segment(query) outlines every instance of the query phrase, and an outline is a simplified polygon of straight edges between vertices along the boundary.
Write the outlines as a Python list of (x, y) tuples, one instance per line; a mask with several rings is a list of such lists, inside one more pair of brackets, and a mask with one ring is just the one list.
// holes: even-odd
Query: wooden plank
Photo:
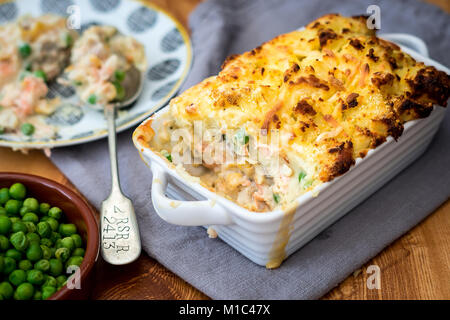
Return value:
[[(351, 275), (337, 287), (324, 296), (324, 299), (450, 299), (450, 232), (450, 201), (447, 201), (434, 213)], [(91, 298), (96, 299), (208, 299), (205, 295), (168, 270), (144, 253), (135, 263), (125, 266), (111, 266), (100, 260), (96, 267), (96, 283)], [(30, 151), (28, 155), (5, 148), (0, 148), (0, 172), (22, 172), (43, 176), (74, 188), (65, 177), (41, 151)], [(187, 26), (187, 16), (200, 0), (154, 0), (153, 2), (169, 12)], [(379, 265), (381, 272), (381, 290), (369, 290), (366, 285), (369, 274), (365, 272), (370, 265)], [(450, 13), (450, 2), (446, 0), (431, 0), (434, 3)]]

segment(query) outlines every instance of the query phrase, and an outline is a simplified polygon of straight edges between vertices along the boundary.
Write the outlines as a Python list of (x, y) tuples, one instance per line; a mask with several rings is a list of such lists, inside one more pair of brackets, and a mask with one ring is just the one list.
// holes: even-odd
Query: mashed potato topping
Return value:
[(394, 44), (376, 37), (374, 30), (368, 30), (365, 17), (348, 18), (337, 15), (327, 15), (311, 23), (303, 30), (281, 35), (248, 52), (230, 57), (225, 61), (219, 74), (206, 79), (172, 100), (168, 111), (161, 119), (162, 126), (156, 132), (149, 121), (138, 127), (133, 136), (136, 144), (150, 147), (178, 169), (196, 177), (207, 188), (250, 210), (258, 212), (289, 208), (297, 198), (321, 184), (346, 173), (355, 163), (355, 159), (365, 157), (368, 151), (380, 145), (390, 136), (396, 139), (401, 136), (404, 122), (429, 116), (435, 103), (445, 106), (450, 95), (450, 75), (416, 61)]

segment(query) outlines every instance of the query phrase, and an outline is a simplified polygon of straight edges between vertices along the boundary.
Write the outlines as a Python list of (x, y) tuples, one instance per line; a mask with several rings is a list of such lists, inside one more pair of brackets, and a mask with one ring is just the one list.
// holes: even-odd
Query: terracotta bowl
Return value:
[(81, 277), (81, 289), (69, 289), (65, 286), (54, 294), (49, 300), (82, 299), (87, 298), (90, 290), (92, 276), (91, 272), (98, 257), (99, 249), (99, 231), (94, 212), (82, 198), (73, 191), (66, 187), (56, 182), (34, 175), (15, 173), (0, 173), (0, 188), (7, 187), (16, 182), (19, 182), (25, 185), (27, 189), (27, 195), (34, 197), (40, 202), (46, 202), (53, 206), (57, 206), (61, 208), (65, 216), (66, 221), (75, 224), (86, 245), (86, 250), (84, 259), (80, 267)]

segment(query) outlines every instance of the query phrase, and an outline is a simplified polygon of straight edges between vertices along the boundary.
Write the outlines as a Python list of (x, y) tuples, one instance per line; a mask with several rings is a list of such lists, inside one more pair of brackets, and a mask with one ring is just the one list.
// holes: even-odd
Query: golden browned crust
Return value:
[(136, 147), (143, 146), (141, 147), (150, 148), (149, 143), (153, 138), (155, 133), (151, 126), (153, 120), (151, 119), (142, 124), (133, 132), (132, 139)]
[[(172, 100), (171, 107), (174, 118), (190, 121), (209, 118), (220, 124), (226, 123), (237, 128), (255, 126), (265, 131), (276, 127), (290, 136), (289, 145), (283, 147), (287, 157), (297, 157), (315, 166), (315, 177), (323, 181), (328, 181), (348, 171), (358, 157), (364, 157), (368, 151), (383, 143), (389, 135), (396, 139), (403, 133), (403, 125), (406, 121), (429, 116), (434, 104), (445, 106), (450, 95), (450, 77), (446, 73), (416, 61), (393, 43), (376, 37), (374, 30), (369, 30), (366, 25), (366, 18), (362, 16), (348, 18), (335, 14), (329, 14), (309, 23), (304, 30), (281, 35), (246, 53), (229, 57), (222, 66), (222, 70), (217, 76), (209, 78)], [(195, 107), (186, 109), (193, 102)]]
[(352, 165), (354, 165), (355, 161), (353, 157), (353, 145), (351, 141), (345, 141), (338, 146), (328, 149), (328, 153), (335, 159), (331, 163), (326, 165), (326, 167), (321, 173), (321, 177), (320, 177), (322, 181), (330, 181), (334, 178), (348, 171)]
[(409, 98), (416, 99), (420, 102), (428, 103), (426, 102), (436, 103), (445, 107), (450, 94), (450, 90), (449, 75), (432, 67), (424, 67), (417, 72), (416, 76), (412, 79), (407, 79), (407, 82), (411, 88), (411, 94)]

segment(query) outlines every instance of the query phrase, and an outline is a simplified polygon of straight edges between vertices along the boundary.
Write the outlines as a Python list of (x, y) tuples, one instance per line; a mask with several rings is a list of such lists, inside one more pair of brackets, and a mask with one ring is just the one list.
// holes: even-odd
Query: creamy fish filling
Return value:
[[(313, 174), (308, 174), (306, 167), (292, 161), (280, 151), (279, 142), (267, 141), (272, 137), (260, 137), (249, 135), (243, 127), (235, 130), (209, 129), (194, 133), (188, 129), (177, 127), (175, 120), (166, 120), (158, 131), (157, 139), (152, 141), (155, 148), (159, 150), (161, 155), (174, 164), (179, 169), (184, 170), (190, 175), (199, 179), (209, 189), (253, 211), (263, 212), (283, 208), (300, 195), (312, 189), (314, 182)], [(185, 133), (178, 133), (180, 130)]]

